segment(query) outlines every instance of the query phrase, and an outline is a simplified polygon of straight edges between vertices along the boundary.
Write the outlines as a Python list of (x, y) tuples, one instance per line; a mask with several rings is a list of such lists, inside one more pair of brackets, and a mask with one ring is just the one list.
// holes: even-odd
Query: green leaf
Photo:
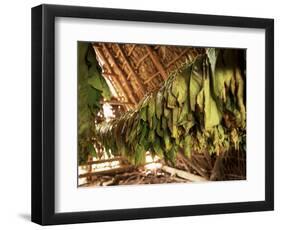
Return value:
[(147, 121), (147, 106), (143, 106), (142, 108), (141, 106), (140, 113), (140, 119), (144, 121)]
[(169, 151), (172, 147), (172, 145), (169, 133), (168, 134), (168, 130), (165, 130), (164, 133), (163, 139), (164, 141), (165, 151)]
[(180, 105), (186, 101), (187, 99), (187, 90), (186, 79), (180, 72), (175, 78), (174, 82), (173, 80), (172, 90), (172, 94), (176, 97), (179, 104)]
[(190, 158), (191, 156), (191, 146), (192, 148), (191, 143), (191, 137), (190, 135), (186, 135), (183, 142), (184, 155)]
[(154, 143), (153, 144), (153, 148), (155, 152), (158, 157), (163, 158), (164, 156), (164, 152), (162, 148), (161, 141), (160, 143), (160, 138), (156, 138)]
[(103, 97), (108, 100), (111, 98), (111, 93), (109, 88), (104, 78), (101, 73), (101, 69), (97, 61), (95, 52), (92, 50), (94, 49), (89, 46), (88, 51), (86, 59), (88, 67), (88, 83), (93, 87), (101, 91)]
[(101, 97), (101, 93), (100, 91), (96, 89), (91, 87), (92, 86), (87, 86), (88, 90), (87, 89), (88, 99), (88, 105), (92, 108), (99, 108), (101, 107), (99, 102)]
[(153, 143), (155, 139), (155, 134), (154, 130), (149, 130), (148, 137), (148, 141), (151, 143)]
[(88, 147), (88, 150), (91, 156), (96, 157), (97, 157), (97, 153), (95, 149), (91, 143)]
[(151, 97), (148, 103), (147, 118), (149, 124), (149, 128), (152, 128), (153, 126), (153, 119), (155, 115), (155, 98), (152, 97), (152, 99)]
[(178, 154), (178, 145), (173, 144), (169, 151), (167, 153), (167, 157), (169, 161), (173, 164), (175, 163), (177, 152)]
[(147, 136), (148, 132), (149, 131), (147, 126), (145, 122), (143, 126), (142, 127), (142, 128), (139, 140), (139, 144), (141, 144), (146, 141)]
[(204, 116), (205, 122), (205, 129), (208, 130), (215, 126), (219, 124), (221, 119), (221, 114), (217, 106), (216, 102), (213, 98), (211, 94), (210, 74), (208, 60), (204, 60), (205, 62), (206, 67), (204, 73), (203, 72), (204, 80), (203, 86), (204, 92), (204, 100), (205, 98), (204, 105), (204, 112), (205, 118)]
[(160, 121), (163, 111), (163, 106), (162, 101), (163, 95), (161, 91), (159, 91), (156, 95), (156, 106), (155, 111), (156, 109), (156, 115), (157, 119), (159, 119)]
[(178, 120), (178, 107), (175, 107), (172, 112), (172, 127), (171, 136), (174, 138), (178, 138), (177, 122)]
[(163, 116), (162, 115), (161, 122), (161, 126), (163, 130), (166, 130), (168, 126), (167, 122), (167, 118)]
[(136, 151), (135, 154), (135, 165), (141, 165), (145, 163), (145, 156), (146, 152), (144, 148), (144, 146), (138, 144), (135, 151)]
[(163, 137), (163, 133), (162, 126), (160, 125), (162, 125), (160, 121), (158, 121), (156, 129), (156, 134), (157, 132), (158, 136)]
[(167, 103), (167, 107), (170, 108), (175, 108), (177, 100), (173, 95), (174, 94), (170, 93), (168, 94)]
[(187, 101), (181, 106), (183, 107), (180, 107), (178, 122), (178, 125), (181, 125), (187, 122), (187, 118), (188, 120), (187, 116), (189, 112), (188, 106), (188, 102)]
[(190, 77), (189, 88), (190, 106), (192, 111), (195, 111), (195, 108), (197, 96), (201, 89), (203, 84), (202, 85), (203, 81), (202, 62), (202, 57), (198, 57), (200, 58), (197, 58), (192, 66), (192, 69)]

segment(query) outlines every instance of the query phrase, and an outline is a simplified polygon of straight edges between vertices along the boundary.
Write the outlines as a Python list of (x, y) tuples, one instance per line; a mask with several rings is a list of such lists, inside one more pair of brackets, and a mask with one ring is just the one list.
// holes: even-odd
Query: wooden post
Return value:
[(87, 165), (88, 165), (87, 168), (88, 166), (87, 175), (87, 182), (90, 183), (92, 182), (92, 164), (88, 164), (88, 163), (92, 161), (92, 157), (89, 153), (88, 158)]

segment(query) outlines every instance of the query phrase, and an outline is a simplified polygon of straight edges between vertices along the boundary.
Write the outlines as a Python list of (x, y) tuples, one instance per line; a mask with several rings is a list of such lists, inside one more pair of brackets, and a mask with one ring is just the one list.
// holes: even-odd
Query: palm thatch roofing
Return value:
[(143, 97), (147, 93), (151, 92), (160, 88), (164, 80), (166, 80), (169, 74), (182, 66), (183, 64), (192, 62), (199, 54), (206, 51), (202, 48), (196, 48), (179, 46), (163, 45), (151, 45), (107, 43), (91, 43), (97, 55), (97, 58), (102, 69), (103, 76), (109, 81), (115, 90), (117, 95), (117, 100), (124, 105), (127, 109), (134, 108)]

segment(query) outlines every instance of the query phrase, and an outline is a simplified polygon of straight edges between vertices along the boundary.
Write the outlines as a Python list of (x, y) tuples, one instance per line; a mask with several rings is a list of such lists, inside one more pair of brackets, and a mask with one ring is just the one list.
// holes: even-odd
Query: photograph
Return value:
[(78, 118), (77, 125), (77, 184), (78, 188), (123, 185), (164, 184), (169, 183), (208, 183), (214, 181), (247, 180), (246, 121), (247, 108), (246, 103), (246, 49), (242, 49), (222, 47), (200, 47), (156, 44), (111, 43), (99, 41), (77, 41), (77, 114)]
[(274, 210), (274, 35), (274, 19), (270, 17), (240, 16), (236, 14), (216, 15), (183, 11), (175, 12), (158, 9), (111, 8), (84, 6), (53, 5), (44, 4), (32, 7), (31, 34), (31, 114), (32, 118), (31, 133), (31, 221), (41, 225), (48, 225), (179, 217), (188, 216), (212, 215), (212, 220), (219, 214), (258, 212)]

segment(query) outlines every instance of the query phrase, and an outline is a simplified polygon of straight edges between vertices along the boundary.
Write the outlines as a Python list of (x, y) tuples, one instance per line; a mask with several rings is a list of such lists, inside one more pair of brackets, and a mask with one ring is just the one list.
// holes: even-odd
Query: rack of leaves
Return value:
[(90, 43), (84, 42), (78, 42), (78, 118), (78, 138), (79, 164), (86, 163), (89, 154), (96, 156), (96, 151), (93, 145), (94, 138), (95, 134), (95, 121), (97, 113), (99, 112), (101, 108), (100, 101), (102, 98), (111, 99), (111, 93), (109, 88), (106, 82), (101, 73), (101, 70), (96, 58), (96, 55)]
[(107, 122), (100, 123), (96, 127), (96, 136), (103, 144), (108, 154), (125, 156), (132, 164), (140, 165), (145, 163), (145, 156), (147, 151), (173, 164), (179, 151), (189, 158), (192, 154), (201, 153), (206, 153), (219, 155), (232, 149), (245, 151), (246, 145), (246, 108), (245, 91), (246, 87), (245, 64), (245, 50), (217, 49), (211, 48), (204, 54), (197, 57), (193, 63), (184, 66), (178, 71), (171, 74), (160, 89), (145, 96), (136, 109), (126, 112), (120, 117)]

